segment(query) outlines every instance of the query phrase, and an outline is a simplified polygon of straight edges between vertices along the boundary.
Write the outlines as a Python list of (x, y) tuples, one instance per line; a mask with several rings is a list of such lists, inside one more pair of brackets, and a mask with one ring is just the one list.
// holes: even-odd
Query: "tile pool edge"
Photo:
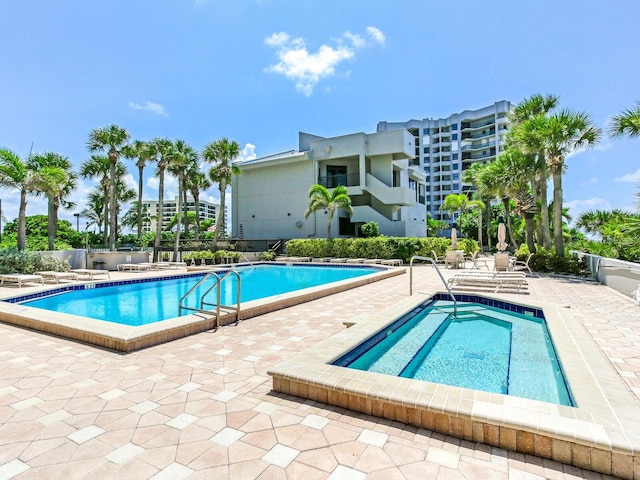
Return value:
[[(153, 346), (214, 328), (215, 322), (213, 317), (206, 318), (197, 314), (188, 315), (139, 326), (129, 326), (101, 320), (39, 309), (18, 304), (0, 301), (0, 322), (14, 325), (118, 351), (129, 352)], [(241, 320), (309, 301), (404, 273), (406, 268), (377, 267), (379, 271), (371, 274), (264, 298), (243, 303), (241, 307)], [(234, 313), (221, 315), (220, 325), (224, 326), (237, 321)], [(61, 288), (58, 286), (38, 291), (56, 291)], [(116, 283), (112, 281), (90, 282), (93, 283)], [(123, 283), (135, 283), (124, 280)]]
[(568, 407), (521, 398), (395, 377), (334, 366), (330, 363), (432, 296), (415, 295), (377, 314), (353, 318), (352, 327), (337, 333), (314, 347), (287, 361), (270, 368), (267, 373), (273, 377), (273, 390), (372, 415), (395, 420), (460, 438), (554, 460), (579, 467), (625, 478), (640, 478), (640, 421), (637, 414), (639, 405), (582, 325), (574, 319), (569, 309), (556, 305), (528, 300), (521, 302), (492, 295), (480, 294), (476, 296), (543, 310), (549, 330), (578, 407)]

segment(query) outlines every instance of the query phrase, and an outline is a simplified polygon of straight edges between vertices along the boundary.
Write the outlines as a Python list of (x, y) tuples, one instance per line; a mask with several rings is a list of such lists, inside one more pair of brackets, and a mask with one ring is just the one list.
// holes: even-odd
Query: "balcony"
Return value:
[(362, 187), (364, 191), (366, 191), (376, 198), (385, 205), (396, 205), (409, 206), (415, 204), (415, 192), (409, 188), (403, 187), (390, 187), (370, 174), (366, 174), (366, 186)]
[(494, 147), (496, 144), (495, 140), (493, 141), (487, 142), (480, 144), (474, 144), (462, 146), (461, 151), (481, 150), (484, 149)]
[(360, 182), (359, 176), (358, 172), (353, 174), (344, 174), (325, 176), (320, 176), (317, 183), (327, 188), (335, 188), (340, 185), (347, 187), (354, 186), (359, 186)]

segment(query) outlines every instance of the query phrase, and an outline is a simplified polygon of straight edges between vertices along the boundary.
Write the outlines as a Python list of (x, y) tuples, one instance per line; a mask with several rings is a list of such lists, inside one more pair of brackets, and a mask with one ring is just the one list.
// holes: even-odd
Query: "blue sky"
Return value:
[[(0, 39), (0, 144), (26, 158), (33, 144), (33, 152), (53, 151), (68, 156), (76, 166), (89, 157), (85, 144), (92, 129), (113, 123), (126, 128), (134, 139), (147, 140), (158, 136), (185, 140), (197, 149), (222, 136), (239, 141), (245, 156), (262, 156), (296, 148), (299, 130), (323, 136), (375, 131), (377, 122), (444, 117), (461, 110), (480, 108), (502, 99), (516, 103), (535, 93), (559, 94), (562, 107), (585, 111), (604, 129), (610, 118), (640, 100), (640, 63), (635, 47), (640, 44), (640, 1), (563, 0), (527, 2), (510, 0), (439, 2), (416, 1), (188, 0), (179, 1), (69, 0), (0, 1), (3, 30)], [(597, 148), (571, 156), (564, 181), (566, 202), (574, 216), (587, 209), (631, 208), (640, 182), (640, 140), (612, 140), (605, 137)], [(8, 220), (17, 216), (17, 194), (0, 189), (3, 209)], [(93, 184), (83, 181), (73, 199), (82, 207)], [(27, 214), (46, 214), (45, 202), (30, 197)], [(145, 198), (157, 198), (157, 182), (147, 177)], [(166, 196), (176, 194), (175, 182), (168, 181)], [(73, 210), (61, 213), (61, 217), (73, 220)], [(213, 201), (219, 196), (213, 188), (207, 197)]]

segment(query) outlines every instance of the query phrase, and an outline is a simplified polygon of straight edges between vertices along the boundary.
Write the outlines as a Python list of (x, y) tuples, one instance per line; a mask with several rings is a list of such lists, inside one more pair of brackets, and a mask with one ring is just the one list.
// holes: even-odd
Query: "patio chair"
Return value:
[(452, 265), (452, 268), (457, 268), (464, 267), (464, 255), (458, 251), (454, 250), (447, 250), (445, 258), (445, 267), (448, 268)]
[(534, 254), (530, 253), (527, 258), (526, 261), (519, 261), (517, 260), (513, 263), (512, 270), (517, 271), (524, 270), (528, 270), (529, 273), (533, 273), (529, 265), (529, 263)]
[(434, 249), (430, 252), (432, 253), (432, 257), (436, 264), (439, 264), (444, 265), (445, 263), (445, 259), (441, 257), (439, 258), (436, 253)]
[(472, 268), (475, 269), (479, 269), (482, 264), (488, 271), (489, 267), (486, 259), (481, 259), (479, 258), (480, 250), (476, 250), (470, 257), (466, 257), (464, 261), (468, 260), (473, 263), (472, 264)]
[(507, 253), (494, 253), (494, 271), (508, 271), (512, 269), (512, 265), (510, 257)]

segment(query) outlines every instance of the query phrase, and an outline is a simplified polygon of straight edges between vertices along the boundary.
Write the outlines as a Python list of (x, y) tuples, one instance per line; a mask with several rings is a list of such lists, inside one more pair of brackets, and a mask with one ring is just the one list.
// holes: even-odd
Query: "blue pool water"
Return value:
[[(102, 287), (98, 284), (93, 288), (63, 292), (59, 294), (24, 302), (23, 305), (134, 326), (151, 323), (179, 316), (178, 305), (181, 297), (201, 279), (202, 275), (177, 278), (111, 285)], [(241, 302), (263, 298), (364, 275), (379, 271), (375, 268), (353, 267), (313, 267), (277, 265), (259, 265), (237, 269), (241, 279)], [(237, 282), (234, 275), (230, 275), (222, 284), (221, 297), (221, 305), (235, 305), (236, 301)], [(198, 307), (200, 297), (216, 280), (211, 279), (198, 288), (187, 302), (187, 306)], [(215, 302), (215, 293), (208, 295), (206, 301)]]
[(478, 303), (458, 303), (457, 316), (453, 317), (453, 305), (450, 301), (437, 300), (427, 306), (420, 307), (397, 321), (336, 361), (336, 365), (397, 376), (522, 397), (565, 405), (574, 405), (552, 342), (543, 319)]

